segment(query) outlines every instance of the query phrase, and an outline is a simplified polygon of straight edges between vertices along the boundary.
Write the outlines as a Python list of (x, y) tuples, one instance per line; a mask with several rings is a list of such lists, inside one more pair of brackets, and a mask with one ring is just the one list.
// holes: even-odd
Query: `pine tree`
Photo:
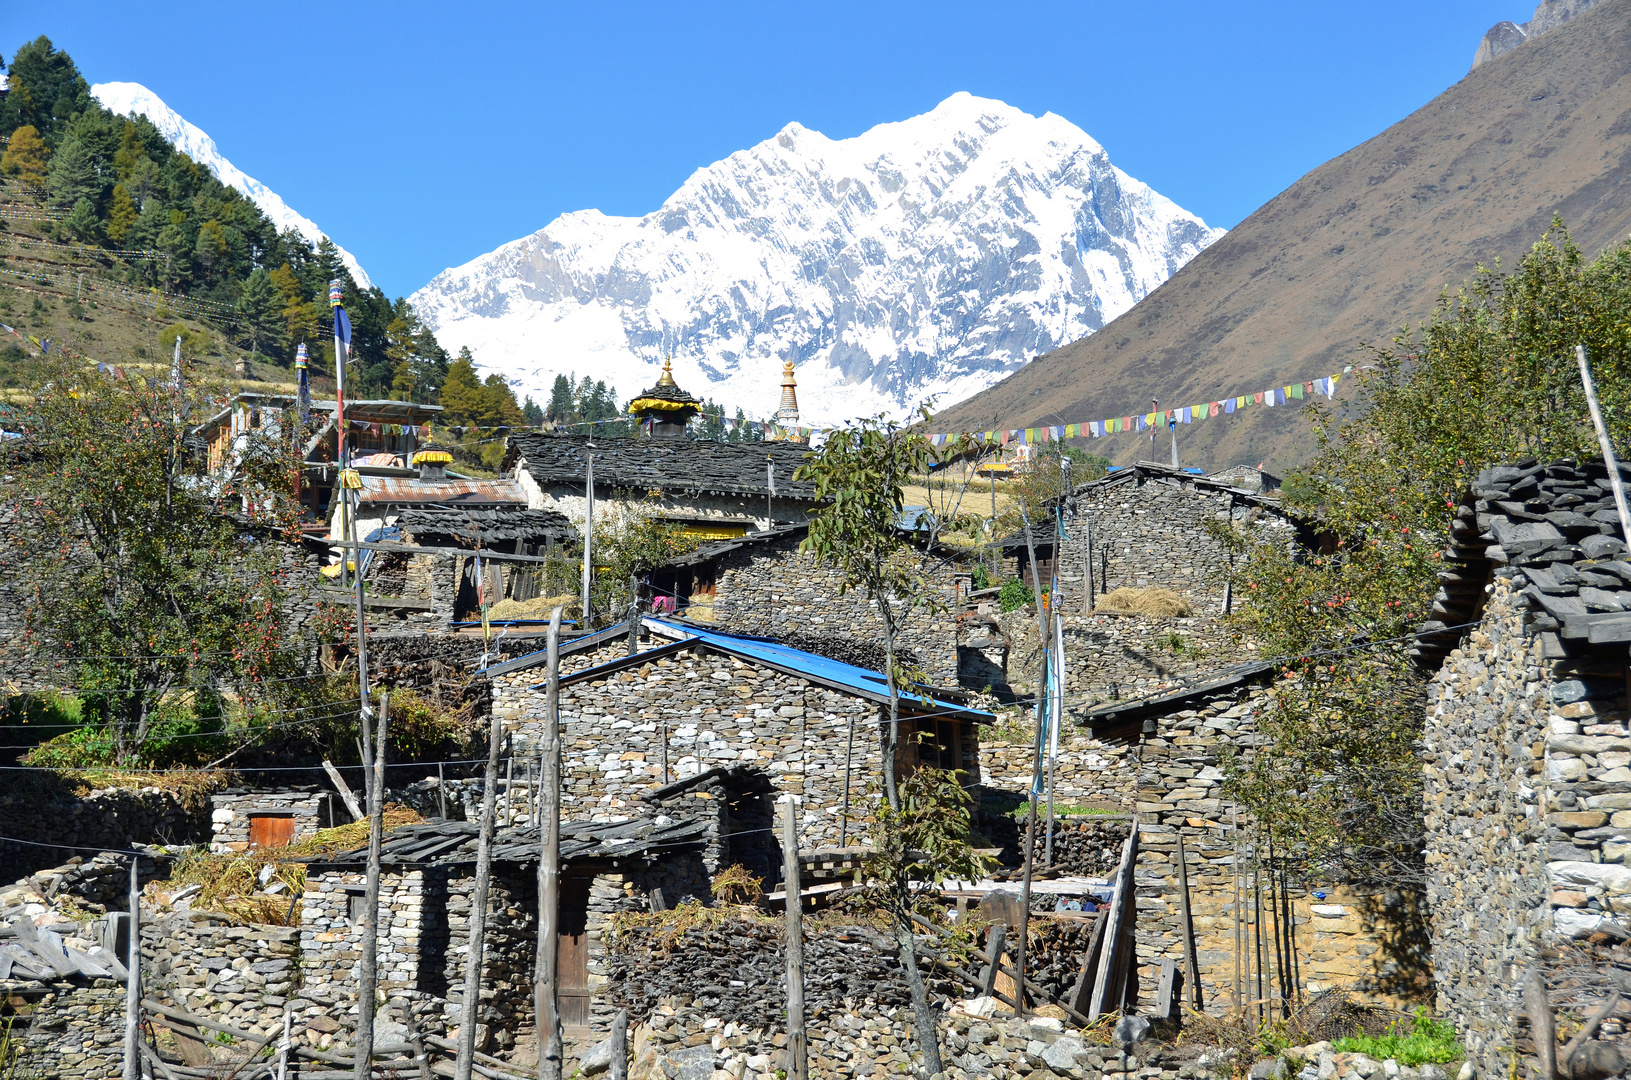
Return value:
[(89, 242), (96, 239), (100, 224), (94, 206), (88, 198), (81, 198), (74, 205), (68, 216), (62, 221), (62, 228), (70, 237), (83, 242)]
[(544, 411), (533, 400), (528, 394), (522, 407), (522, 413), (526, 423), (530, 427), (540, 427), (544, 419)]
[(558, 374), (554, 381), (546, 413), (548, 419), (560, 424), (569, 423), (575, 419), (575, 406), (573, 398), (573, 386), (571, 377), (564, 374)]
[(43, 35), (19, 49), (11, 62), (10, 91), (0, 101), (0, 135), (8, 134), (26, 125), (34, 127), (39, 134), (52, 141), (70, 118), (94, 106), (89, 86), (67, 54), (56, 49), (50, 39)]
[(478, 423), (485, 404), (483, 388), (474, 368), (473, 357), (466, 346), (450, 365), (440, 395), (445, 417), (449, 422), (462, 423)]
[(72, 138), (65, 139), (52, 156), (45, 182), (48, 195), (56, 205), (72, 206), (82, 199), (97, 200), (101, 192), (101, 183), (95, 158), (82, 139)]
[(0, 155), (0, 174), (16, 177), (24, 186), (37, 187), (44, 185), (49, 153), (49, 149), (37, 130), (32, 125), (26, 125), (13, 132), (4, 153)]
[(110, 200), (108, 217), (105, 232), (109, 240), (115, 243), (122, 243), (137, 219), (137, 211), (134, 201), (123, 184), (115, 184)]
[(207, 274), (214, 271), (223, 263), (229, 252), (229, 244), (225, 229), (219, 222), (212, 219), (200, 225), (195, 246), (195, 255)]
[(249, 339), (252, 352), (262, 352), (274, 347), (281, 336), (283, 328), (278, 307), (278, 294), (270, 274), (263, 268), (257, 268), (246, 280), (238, 307), (243, 320), (243, 328)]

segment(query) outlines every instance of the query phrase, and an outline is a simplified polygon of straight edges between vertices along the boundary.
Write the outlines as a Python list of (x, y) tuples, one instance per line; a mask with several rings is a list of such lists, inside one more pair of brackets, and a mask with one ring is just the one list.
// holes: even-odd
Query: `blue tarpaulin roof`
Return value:
[[(882, 673), (827, 658), (765, 638), (732, 634), (648, 617), (645, 622), (719, 650), (837, 689), (846, 690), (875, 701), (887, 702), (889, 697), (886, 679)], [(903, 692), (901, 698), (903, 706), (965, 716), (983, 722), (996, 719), (990, 713), (930, 697), (927, 701), (916, 695)], [(609, 663), (571, 674), (570, 679), (574, 682), (592, 678), (603, 669), (623, 668), (640, 661), (640, 656), (620, 658)]]

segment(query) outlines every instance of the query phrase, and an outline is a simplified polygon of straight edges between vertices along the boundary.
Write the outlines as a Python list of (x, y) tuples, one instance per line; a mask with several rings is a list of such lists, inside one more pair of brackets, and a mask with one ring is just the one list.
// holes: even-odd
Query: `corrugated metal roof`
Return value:
[(364, 475), (361, 496), (362, 502), (411, 504), (502, 505), (526, 506), (527, 500), (519, 485), (514, 480), (455, 480), (424, 481), (416, 478), (371, 476)]
[[(768, 639), (734, 635), (683, 624), (648, 618), (647, 623), (663, 627), (674, 634), (682, 634), (722, 651), (748, 659), (759, 661), (790, 674), (796, 674), (835, 688), (847, 690), (875, 701), (887, 702), (889, 698), (887, 682), (883, 674), (800, 650)], [(929, 708), (939, 712), (993, 720), (992, 714), (933, 698), (927, 700), (903, 695), (902, 702), (914, 708)]]

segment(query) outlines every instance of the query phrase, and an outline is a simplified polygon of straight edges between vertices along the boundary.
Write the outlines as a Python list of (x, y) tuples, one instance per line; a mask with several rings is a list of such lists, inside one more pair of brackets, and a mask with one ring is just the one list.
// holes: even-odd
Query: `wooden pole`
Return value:
[(496, 709), (492, 718), (479, 825), (476, 875), (473, 888), (469, 918), (469, 941), (460, 1013), (458, 1048), (455, 1065), (455, 1080), (471, 1080), (474, 1062), (477, 1017), (483, 960), (486, 911), (490, 880), (499, 756), (503, 739), (503, 722)]
[(1091, 614), (1094, 606), (1093, 555), (1093, 543), (1091, 521), (1091, 517), (1084, 517), (1086, 534), (1085, 539), (1084, 570), (1084, 601), (1083, 614)]
[(558, 1007), (559, 867), (559, 836), (562, 750), (559, 726), (559, 639), (561, 608), (552, 611), (546, 646), (546, 692), (539, 806), (540, 846), (537, 886), (539, 898), (538, 937), (535, 958), (535, 1023), (539, 1041), (539, 1080), (561, 1080), (564, 1053)]
[(627, 1041), (628, 1013), (626, 1009), (619, 1009), (614, 1017), (611, 1035), (611, 1045), (610, 1080), (628, 1080), (628, 1052)]
[(581, 604), (580, 629), (586, 631), (591, 625), (592, 541), (595, 495), (593, 473), (593, 453), (587, 456), (586, 469), (586, 511), (583, 540), (583, 561), (581, 587)]
[(445, 787), (445, 774), (443, 764), (438, 761), (438, 797), (440, 814), (444, 821), (447, 817), (447, 807)]
[(1037, 799), (1033, 782), (1030, 797), (1024, 856), (1021, 898), (1021, 920), (1015, 950), (1015, 965), (1017, 974), (1015, 996), (1016, 1001), (1015, 1016), (1020, 1017), (1026, 1015), (1024, 985), (1028, 933), (1029, 913), (1037, 816)]
[(513, 755), (506, 754), (505, 761), (505, 789), (504, 810), (502, 818), (502, 827), (509, 827), (513, 824), (514, 810), (514, 804)]
[(1187, 875), (1186, 854), (1181, 826), (1177, 834), (1178, 871), (1180, 895), (1180, 914), (1183, 939), (1185, 978), (1190, 988), (1190, 994), (1194, 1009), (1198, 1012), (1203, 1008), (1201, 988), (1198, 973), (1198, 962)]
[(139, 853), (133, 851), (131, 858), (129, 897), (129, 937), (126, 961), (127, 980), (123, 1080), (139, 1080), (140, 1028), (141, 995), (140, 986), (140, 910)]
[(1584, 345), (1577, 345), (1576, 353), (1584, 390), (1607, 468), (1623, 535), (1631, 541), (1631, 515), (1612, 442), (1602, 416), (1588, 360), (1587, 352)]
[[(365, 911), (360, 945), (358, 1014), (355, 1045), (354, 1080), (369, 1080), (372, 1071), (374, 1014), (377, 985), (378, 917), (380, 887), (385, 751), (388, 714), (388, 694), (382, 694), (377, 737), (372, 740), (371, 759), (364, 762), (368, 777), (369, 853), (365, 882)], [(361, 714), (365, 745), (370, 736), (367, 709)]]
[(278, 1048), (276, 1080), (287, 1080), (287, 1066), (291, 1045), (290, 1038), (292, 1022), (292, 1014), (286, 1010), (284, 1014), (283, 1033)]
[(1241, 856), (1238, 835), (1238, 807), (1232, 809), (1232, 826), (1234, 834), (1233, 856), (1231, 861), (1233, 893), (1234, 983), (1234, 1005), (1237, 1010), (1244, 1010), (1242, 960), (1243, 952), (1241, 898)]
[(802, 903), (800, 895), (801, 878), (797, 834), (796, 807), (790, 794), (786, 803), (783, 824), (784, 886), (786, 896), (786, 964), (789, 1067), (787, 1080), (808, 1080), (807, 1043), (803, 984), (804, 970), (802, 939)]
[(999, 971), (1003, 952), (1003, 947), (1007, 929), (1006, 923), (999, 922), (992, 925), (988, 933), (988, 942), (986, 952), (986, 965), (981, 973), (980, 992), (982, 996), (990, 997), (995, 994), (995, 980)]
[(335, 766), (326, 758), (322, 761), (322, 766), (334, 784), (353, 820), (358, 821), (365, 817), (365, 812), (357, 802), (354, 795)]

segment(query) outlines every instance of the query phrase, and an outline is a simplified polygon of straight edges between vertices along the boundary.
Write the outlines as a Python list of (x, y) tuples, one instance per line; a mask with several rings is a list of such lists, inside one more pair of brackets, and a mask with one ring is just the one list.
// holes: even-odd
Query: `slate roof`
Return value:
[[(1050, 510), (1063, 500), (1067, 508), (1067, 534), (1072, 526), (1068, 510), (1076, 500), (1107, 493), (1123, 487), (1136, 488), (1151, 482), (1174, 487), (1234, 495), (1236, 504), (1263, 508), (1282, 518), (1290, 516), (1278, 498), (1236, 486), (1219, 477), (1197, 475), (1186, 470), (1151, 462), (1142, 462), (1115, 469), (1102, 478), (1075, 486), (1068, 495), (1059, 496), (1044, 503), (1051, 513), (1032, 522), (1032, 545), (1039, 549), (1053, 549), (1056, 537), (1055, 520)], [(1022, 529), (997, 543), (1000, 549), (1006, 551), (1024, 550), (1025, 534)]]
[[(562, 860), (622, 860), (651, 857), (706, 844), (708, 823), (700, 819), (657, 815), (620, 823), (594, 822), (560, 822), (560, 851)], [(442, 820), (403, 826), (384, 837), (381, 852), (383, 866), (419, 866), (474, 863), (479, 842), (477, 822)], [(492, 851), (493, 861), (526, 864), (538, 860), (541, 841), (540, 826), (495, 829)], [(368, 848), (364, 847), (308, 860), (312, 866), (345, 866), (367, 864)]]
[[(1607, 469), (1601, 457), (1541, 464), (1533, 459), (1482, 470), (1459, 501), (1429, 622), (1422, 624), (1412, 656), (1420, 666), (1433, 670), (1482, 616), (1486, 585), (1495, 574), (1510, 574), (1534, 613), (1529, 627), (1543, 636), (1543, 645), (1554, 659), (1580, 647), (1631, 642), (1631, 567)], [(1622, 479), (1631, 485), (1631, 465), (1620, 463)]]
[(1164, 716), (1189, 707), (1197, 700), (1253, 683), (1263, 683), (1272, 680), (1275, 665), (1267, 662), (1247, 662), (1221, 670), (1177, 689), (1138, 699), (1108, 703), (1088, 710), (1080, 716), (1080, 722), (1092, 729), (1095, 738), (1109, 736), (1129, 729), (1146, 718)]
[(800, 522), (774, 526), (768, 529), (751, 532), (740, 537), (706, 543), (692, 551), (674, 557), (659, 565), (673, 568), (704, 564), (732, 551), (746, 547), (758, 546), (792, 536), (801, 536), (809, 530), (809, 522)]
[(500, 506), (491, 508), (471, 506), (450, 507), (444, 506), (415, 507), (404, 510), (395, 523), (404, 533), (416, 537), (441, 536), (468, 542), (477, 529), (484, 546), (496, 541), (516, 539), (532, 541), (541, 538), (576, 542), (578, 534), (565, 515), (555, 511)]
[(813, 484), (792, 481), (793, 471), (802, 464), (809, 449), (799, 444), (768, 442), (736, 444), (684, 439), (613, 438), (530, 431), (510, 434), (504, 466), (524, 468), (543, 489), (561, 485), (583, 486), (588, 455), (594, 454), (596, 492), (624, 489), (642, 493), (653, 489), (664, 493), (768, 496), (766, 460), (775, 464), (776, 497), (814, 501)]

